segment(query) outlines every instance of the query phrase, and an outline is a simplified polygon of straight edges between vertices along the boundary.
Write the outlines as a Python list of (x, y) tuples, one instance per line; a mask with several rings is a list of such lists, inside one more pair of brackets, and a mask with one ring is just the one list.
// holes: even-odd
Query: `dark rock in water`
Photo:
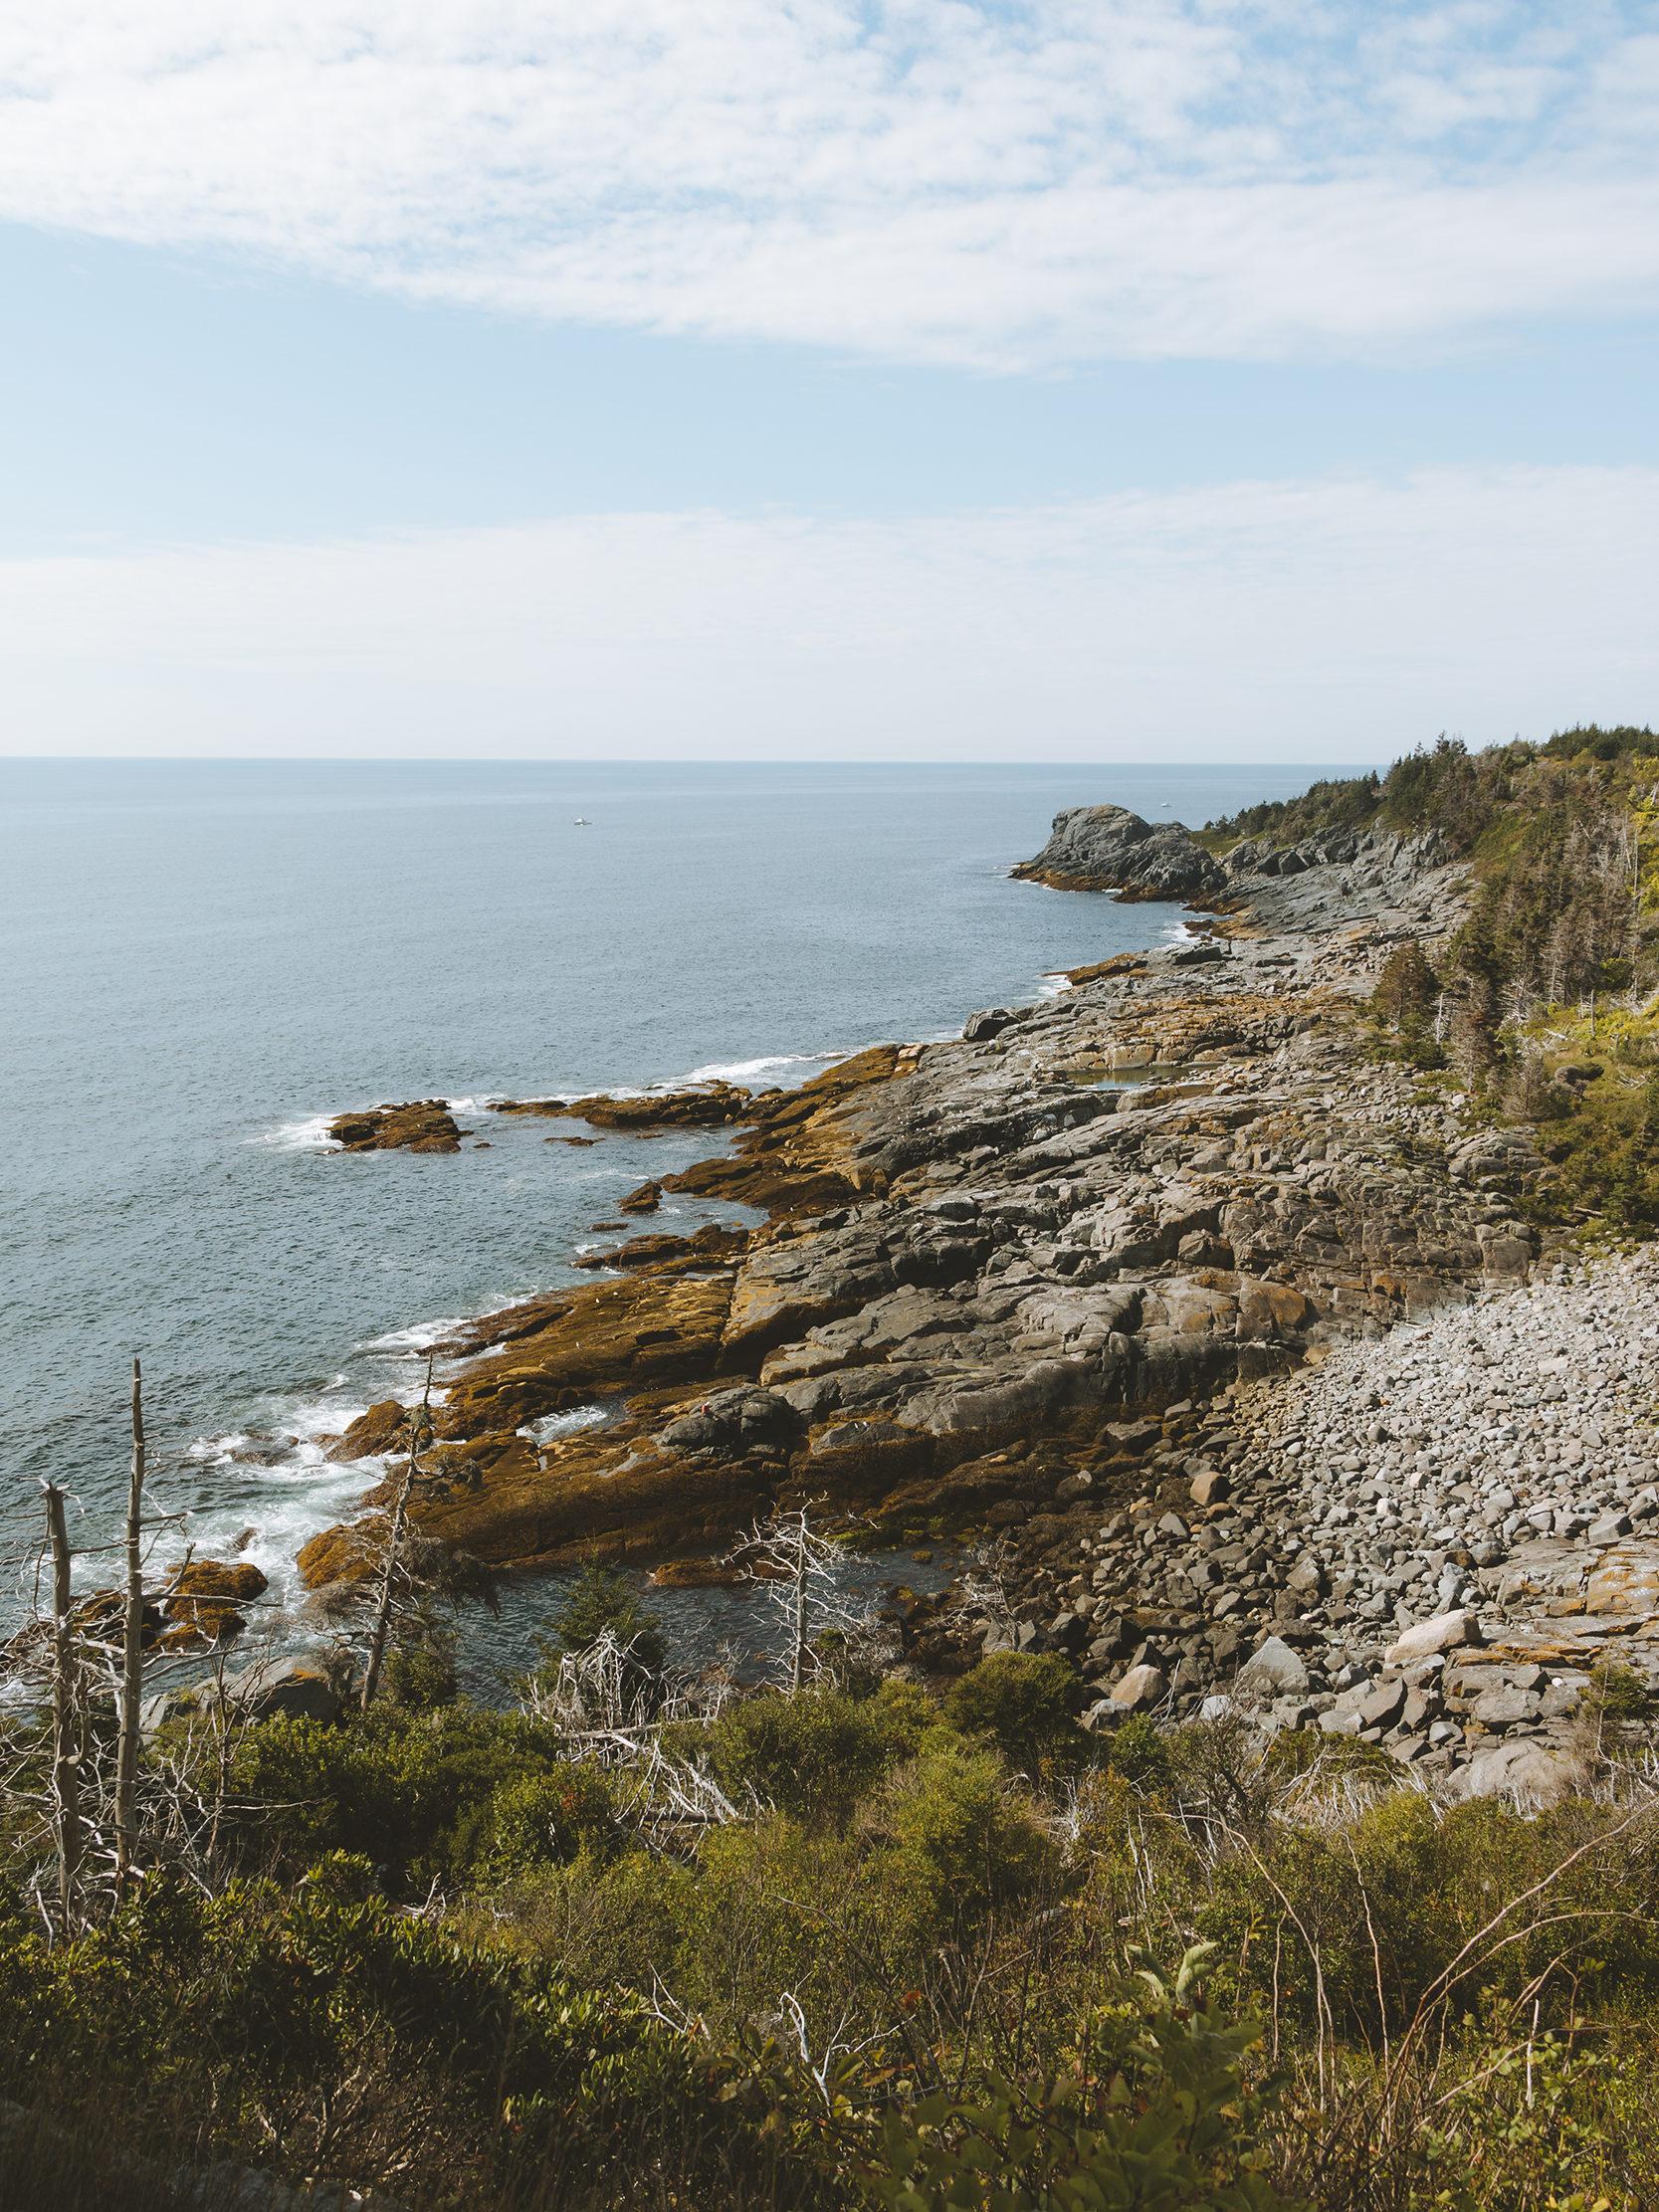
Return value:
[(1181, 823), (1154, 825), (1121, 806), (1102, 805), (1064, 810), (1055, 816), (1049, 841), (1036, 857), (1012, 870), (1015, 877), (1064, 889), (1110, 892), (1127, 901), (1197, 898), (1222, 892), (1227, 880), (1222, 868)]
[(643, 1214), (658, 1211), (661, 1199), (661, 1185), (653, 1180), (648, 1180), (617, 1201), (619, 1211), (626, 1213)]
[(662, 1091), (633, 1096), (592, 1095), (568, 1101), (556, 1099), (499, 1102), (494, 1110), (504, 1114), (574, 1117), (592, 1126), (617, 1130), (722, 1126), (748, 1118), (754, 1104), (753, 1095), (744, 1088), (721, 1081), (714, 1081), (676, 1091)]
[(399, 1148), (422, 1152), (458, 1152), (462, 1133), (443, 1100), (432, 1100), (384, 1106), (335, 1117), (328, 1125), (328, 1133), (343, 1151), (354, 1153)]
[(408, 1443), (409, 1412), (398, 1399), (387, 1399), (376, 1403), (350, 1423), (341, 1437), (327, 1449), (329, 1460), (347, 1462), (363, 1458), (380, 1457)]
[(205, 1559), (190, 1561), (172, 1581), (163, 1605), (166, 1627), (158, 1642), (167, 1650), (211, 1647), (244, 1629), (247, 1620), (237, 1607), (265, 1594), (269, 1580), (258, 1566), (248, 1561), (235, 1562)]

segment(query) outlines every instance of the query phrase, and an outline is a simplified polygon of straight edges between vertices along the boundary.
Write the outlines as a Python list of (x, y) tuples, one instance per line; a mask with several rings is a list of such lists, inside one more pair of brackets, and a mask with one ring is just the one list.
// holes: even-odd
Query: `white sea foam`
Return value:
[(374, 1457), (342, 1462), (327, 1459), (325, 1439), (339, 1435), (365, 1408), (360, 1395), (298, 1400), (276, 1405), (263, 1439), (242, 1431), (197, 1440), (185, 1454), (186, 1470), (155, 1485), (159, 1503), (185, 1516), (158, 1541), (152, 1563), (161, 1574), (191, 1552), (198, 1558), (232, 1557), (259, 1566), (270, 1586), (258, 1613), (294, 1605), (302, 1595), (296, 1564), (297, 1553), (312, 1535), (349, 1515), (356, 1502), (381, 1476), (384, 1462)]
[(231, 1432), (222, 1436), (195, 1440), (188, 1448), (185, 1457), (192, 1462), (222, 1464), (233, 1461), (254, 1441), (246, 1432)]
[(611, 1417), (605, 1408), (594, 1404), (570, 1409), (544, 1417), (521, 1428), (518, 1433), (542, 1446), (561, 1436), (575, 1433), (606, 1424)]
[[(743, 1084), (792, 1068), (825, 1067), (852, 1056), (851, 1052), (831, 1051), (763, 1056), (744, 1061), (708, 1064), (693, 1070), (677, 1081), (683, 1085), (710, 1084), (721, 1082)], [(675, 1085), (665, 1085), (658, 1088), (673, 1089)]]
[[(409, 1355), (426, 1351), (467, 1325), (474, 1315), (442, 1317), (392, 1330), (364, 1342), (359, 1348), (365, 1352)], [(495, 1307), (486, 1306), (481, 1311), (497, 1310)]]
[(327, 1131), (332, 1115), (318, 1114), (281, 1125), (252, 1138), (251, 1142), (282, 1151), (327, 1151), (343, 1148)]

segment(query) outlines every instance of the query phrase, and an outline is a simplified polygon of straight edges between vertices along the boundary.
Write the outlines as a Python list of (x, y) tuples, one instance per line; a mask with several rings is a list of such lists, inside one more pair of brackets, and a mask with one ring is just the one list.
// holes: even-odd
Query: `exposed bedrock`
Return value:
[(1109, 804), (1069, 808), (1055, 815), (1049, 839), (1038, 856), (1014, 869), (1014, 876), (1059, 888), (1114, 893), (1126, 900), (1191, 899), (1215, 894), (1225, 887), (1225, 871), (1181, 823), (1152, 824), (1126, 808)]
[(608, 1129), (647, 1131), (670, 1127), (709, 1127), (725, 1125), (745, 1117), (754, 1102), (749, 1091), (726, 1082), (714, 1081), (681, 1089), (630, 1095), (592, 1095), (571, 1100), (551, 1099), (499, 1102), (493, 1110), (506, 1114), (579, 1118), (593, 1126)]
[[(1124, 807), (1105, 805), (1066, 809), (1056, 816), (1043, 851), (1011, 872), (1015, 877), (1069, 890), (1113, 893), (1125, 901), (1173, 900), (1232, 907), (1238, 901), (1254, 906), (1267, 885), (1283, 887), (1299, 876), (1315, 875), (1304, 902), (1277, 902), (1281, 919), (1328, 920), (1334, 891), (1350, 902), (1349, 920), (1359, 920), (1374, 897), (1406, 886), (1427, 872), (1445, 868), (1455, 857), (1442, 832), (1432, 829), (1406, 839), (1378, 829), (1329, 829), (1289, 843), (1260, 838), (1239, 841), (1220, 859), (1211, 853), (1179, 822), (1152, 824)], [(1112, 970), (1111, 962), (1088, 975)]]
[(341, 1150), (348, 1152), (401, 1149), (426, 1153), (459, 1151), (462, 1132), (443, 1099), (385, 1105), (340, 1115), (328, 1122), (327, 1133)]
[[(1139, 1422), (1236, 1383), (1286, 1373), (1310, 1350), (1527, 1275), (1538, 1241), (1516, 1208), (1539, 1163), (1525, 1135), (1468, 1136), (1452, 1106), (1357, 1050), (1355, 1009), (1391, 944), (1456, 924), (1464, 877), (1389, 842), (1281, 877), (1256, 876), (1242, 934), (1220, 960), (1193, 970), (1160, 947), (959, 1042), (870, 1051), (793, 1091), (748, 1101), (727, 1154), (661, 1181), (663, 1192), (741, 1198), (770, 1214), (761, 1227), (637, 1240), (610, 1256), (615, 1272), (486, 1319), (446, 1348), (445, 1392), (415, 1517), (429, 1534), (507, 1566), (685, 1551), (713, 1543), (773, 1499), (821, 1499), (898, 1536), (1045, 1525), (1134, 1488)], [(337, 1448), (344, 1457), (394, 1453), (408, 1436), (401, 1407), (373, 1408)], [(312, 1583), (360, 1571), (361, 1540), (343, 1528), (314, 1539), (302, 1560)]]

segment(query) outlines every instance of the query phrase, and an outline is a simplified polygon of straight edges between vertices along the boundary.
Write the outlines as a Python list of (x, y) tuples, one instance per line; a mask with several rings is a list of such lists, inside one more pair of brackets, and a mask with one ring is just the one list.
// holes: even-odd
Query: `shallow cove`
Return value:
[[(0, 1542), (18, 1560), (34, 1536), (40, 1477), (69, 1484), (81, 1503), (78, 1542), (106, 1540), (124, 1485), (123, 1363), (134, 1348), (146, 1358), (157, 1497), (187, 1511), (198, 1556), (241, 1546), (286, 1590), (297, 1543), (337, 1516), (367, 1478), (325, 1462), (315, 1442), (375, 1396), (414, 1385), (422, 1349), (447, 1323), (571, 1279), (570, 1259), (631, 1186), (715, 1149), (707, 1134), (608, 1135), (589, 1148), (546, 1141), (550, 1125), (481, 1113), (488, 1096), (571, 1094), (719, 1072), (751, 1084), (794, 1080), (871, 1039), (950, 1034), (974, 1008), (1035, 998), (1044, 974), (1155, 941), (1175, 912), (1008, 882), (1006, 867), (1039, 848), (1057, 808), (1102, 797), (1194, 820), (1303, 787), (1310, 769), (117, 763), (0, 763), (1, 921), (0, 1032), (11, 1133), (0, 1204), (0, 1419), (8, 1448)], [(331, 1155), (317, 1146), (321, 1116), (367, 1103), (442, 1096), (490, 1146), (453, 1156)], [(687, 1206), (658, 1225), (684, 1227), (715, 1209)], [(9, 1576), (0, 1600), (15, 1615), (25, 1588)]]

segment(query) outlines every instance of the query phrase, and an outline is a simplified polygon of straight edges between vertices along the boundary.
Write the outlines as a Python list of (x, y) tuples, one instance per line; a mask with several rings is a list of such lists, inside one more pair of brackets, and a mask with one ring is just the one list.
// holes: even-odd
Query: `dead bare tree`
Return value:
[(378, 1586), (360, 1699), (361, 1709), (367, 1711), (378, 1690), (402, 1571), (402, 1553), (410, 1500), (419, 1470), (419, 1452), (430, 1431), (430, 1408), (433, 1374), (433, 1355), (429, 1353), (423, 1395), (418, 1411), (412, 1414), (407, 1458), (392, 1507)]
[(845, 1589), (843, 1548), (814, 1528), (806, 1507), (779, 1511), (754, 1524), (730, 1555), (769, 1602), (783, 1627), (783, 1669), (791, 1696), (800, 1693), (808, 1677), (823, 1671), (817, 1646), (828, 1632), (848, 1633), (867, 1624), (870, 1608)]
[(133, 1355), (131, 1385), (131, 1463), (124, 1539), (125, 1580), (122, 1653), (118, 1695), (118, 1726), (114, 1804), (115, 1858), (114, 1879), (116, 1903), (124, 1897), (131, 1877), (135, 1845), (133, 1812), (142, 1691), (143, 1597), (141, 1543), (146, 1455), (140, 1360)]
[(74, 1929), (84, 1844), (80, 1782), (79, 1663), (71, 1606), (72, 1555), (69, 1543), (64, 1492), (53, 1484), (44, 1484), (49, 1544), (53, 1563), (52, 1629), (52, 1695), (53, 1728), (52, 1790), (58, 1870), (60, 1917), (65, 1934)]

